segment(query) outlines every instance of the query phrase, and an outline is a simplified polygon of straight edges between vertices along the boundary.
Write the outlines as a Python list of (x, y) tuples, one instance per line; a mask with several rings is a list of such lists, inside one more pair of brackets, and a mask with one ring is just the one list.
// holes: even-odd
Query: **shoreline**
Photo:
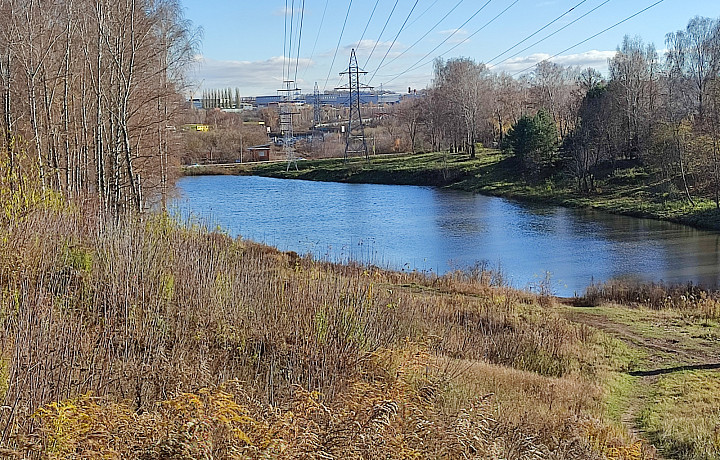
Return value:
[(598, 182), (598, 191), (591, 195), (579, 194), (570, 184), (548, 180), (539, 184), (529, 184), (516, 174), (512, 157), (493, 150), (484, 150), (472, 161), (466, 154), (449, 154), (437, 153), (381, 155), (372, 157), (370, 164), (359, 158), (351, 158), (346, 165), (342, 159), (305, 160), (298, 162), (298, 170), (286, 171), (286, 162), (183, 166), (182, 176), (209, 175), (254, 175), (266, 177), (330, 182), (428, 186), (458, 190), (522, 202), (590, 209), (620, 215), (670, 222), (708, 231), (720, 231), (720, 212), (710, 200), (698, 200), (694, 209), (684, 199), (657, 194), (658, 184), (637, 184), (637, 177), (645, 177), (634, 170), (620, 170), (617, 175)]

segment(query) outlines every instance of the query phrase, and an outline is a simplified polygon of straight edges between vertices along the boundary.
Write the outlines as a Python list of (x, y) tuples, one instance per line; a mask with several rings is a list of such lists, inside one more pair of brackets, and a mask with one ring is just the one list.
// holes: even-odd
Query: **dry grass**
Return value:
[(661, 283), (640, 283), (617, 281), (613, 281), (605, 283), (592, 285), (587, 288), (585, 296), (579, 300), (580, 304), (597, 305), (604, 301), (616, 302), (625, 305), (635, 305), (657, 310), (677, 310), (708, 319), (720, 319), (720, 291), (712, 291), (692, 284), (682, 285), (668, 285)]
[(609, 449), (633, 449), (631, 440), (612, 431), (601, 419), (601, 393), (594, 382), (597, 333), (538, 306), (534, 297), (501, 286), (497, 276), (481, 270), (435, 278), (416, 273), (394, 273), (357, 265), (331, 265), (212, 232), (199, 225), (182, 224), (162, 214), (109, 222), (95, 210), (93, 197), (68, 201), (54, 195), (38, 193), (33, 199), (20, 199), (14, 194), (2, 195), (3, 224), (0, 230), (0, 278), (3, 288), (0, 307), (0, 398), (0, 444), (3, 453), (29, 457), (184, 458), (591, 458), (605, 455), (614, 458), (640, 458), (612, 453)]

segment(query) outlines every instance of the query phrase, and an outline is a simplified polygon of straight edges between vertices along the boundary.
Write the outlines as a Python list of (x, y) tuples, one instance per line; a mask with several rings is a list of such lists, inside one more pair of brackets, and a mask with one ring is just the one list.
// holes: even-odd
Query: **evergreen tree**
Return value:
[(539, 175), (547, 171), (555, 165), (558, 159), (558, 140), (557, 129), (551, 116), (545, 110), (539, 110), (534, 117), (524, 116), (508, 131), (506, 139), (510, 148), (519, 159), (526, 172), (532, 175)]

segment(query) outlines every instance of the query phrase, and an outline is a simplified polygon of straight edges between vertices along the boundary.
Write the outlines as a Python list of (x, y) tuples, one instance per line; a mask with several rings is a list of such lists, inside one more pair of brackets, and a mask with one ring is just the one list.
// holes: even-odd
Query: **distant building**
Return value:
[[(285, 100), (283, 95), (265, 95), (267, 96), (247, 97), (240, 98), (240, 102), (223, 99), (192, 99), (191, 101), (194, 107), (200, 109), (207, 109), (218, 108), (227, 112), (240, 112), (276, 106)], [(360, 104), (388, 105), (395, 104), (408, 97), (420, 97), (424, 95), (420, 93), (402, 94), (387, 91), (360, 93)], [(350, 103), (350, 96), (348, 91), (328, 91), (319, 95), (321, 104), (325, 106), (340, 107), (348, 107)], [(296, 103), (301, 104), (312, 105), (316, 102), (314, 94), (305, 94), (297, 96)]]
[(258, 108), (264, 108), (268, 107), (272, 105), (276, 105), (282, 101), (283, 97), (278, 95), (274, 96), (260, 96), (256, 97), (256, 103)]
[(210, 127), (208, 126), (210, 125), (202, 124), (190, 124), (182, 126), (182, 131), (191, 131), (208, 132)]
[(270, 144), (264, 144), (256, 146), (250, 147), (246, 149), (248, 153), (247, 161), (254, 162), (270, 161), (270, 154), (271, 148)]
[[(360, 92), (360, 104), (373, 104), (377, 105), (390, 104), (394, 104), (400, 102), (402, 95), (390, 92)], [(324, 106), (343, 107), (348, 107), (350, 103), (350, 97), (349, 92), (330, 91), (319, 94), (320, 102)], [(256, 103), (258, 108), (264, 108), (277, 105), (283, 101), (283, 96), (279, 95), (273, 96), (260, 96), (256, 97)], [(297, 101), (308, 105), (313, 105), (315, 101), (315, 94), (306, 94), (298, 96)]]

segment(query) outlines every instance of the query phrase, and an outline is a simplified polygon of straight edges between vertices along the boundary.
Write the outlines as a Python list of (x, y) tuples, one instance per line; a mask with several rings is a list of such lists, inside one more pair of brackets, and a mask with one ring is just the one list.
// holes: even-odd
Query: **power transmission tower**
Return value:
[(296, 140), (294, 136), (293, 125), (293, 117), (299, 113), (295, 111), (297, 100), (297, 96), (300, 90), (294, 85), (294, 81), (288, 80), (284, 82), (286, 88), (277, 91), (284, 93), (282, 101), (279, 105), (280, 113), (280, 128), (283, 135), (283, 145), (287, 160), (287, 166), (286, 170), (288, 172), (292, 163), (297, 171), (297, 157), (295, 152), (294, 145)]
[(344, 157), (346, 163), (349, 154), (364, 154), (366, 161), (369, 161), (369, 157), (364, 128), (364, 124), (361, 113), (361, 90), (371, 90), (372, 87), (360, 84), (360, 75), (364, 75), (368, 73), (360, 69), (358, 65), (355, 50), (356, 49), (352, 49), (349, 66), (347, 70), (339, 74), (342, 75), (348, 75), (348, 85), (335, 89), (349, 91), (349, 104), (350, 108), (346, 134), (346, 145)]
[(322, 121), (322, 111), (321, 98), (319, 88), (317, 82), (315, 84), (313, 102), (314, 111), (313, 116), (313, 140), (318, 140), (322, 139), (322, 134), (318, 127)]

